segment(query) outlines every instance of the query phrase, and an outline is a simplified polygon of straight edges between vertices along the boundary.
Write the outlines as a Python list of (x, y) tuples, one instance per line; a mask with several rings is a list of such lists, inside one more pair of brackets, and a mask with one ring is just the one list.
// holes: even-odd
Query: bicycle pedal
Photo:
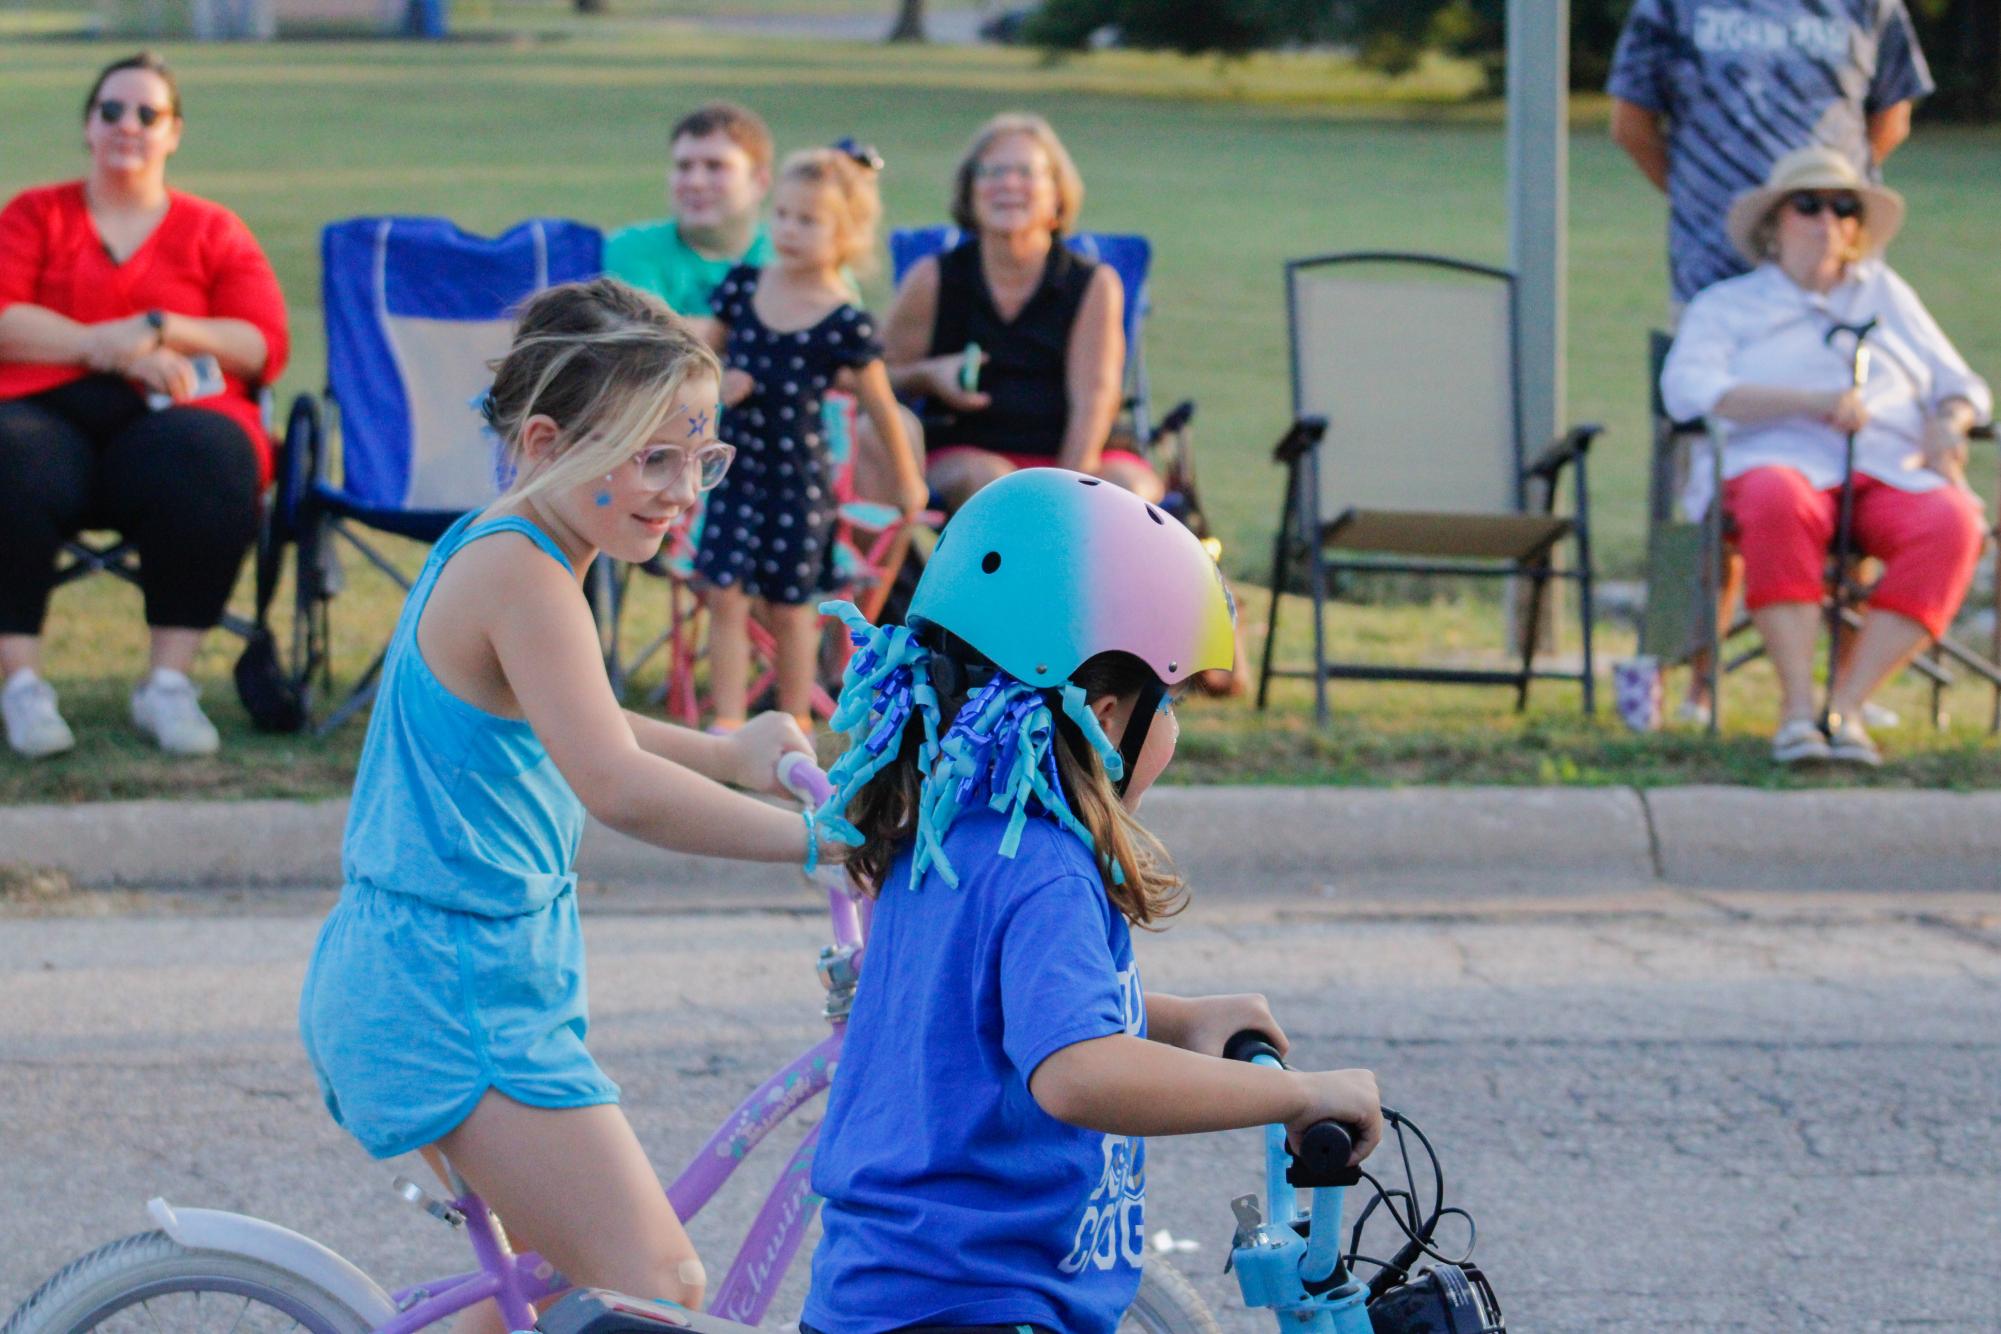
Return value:
[(452, 1204), (435, 1199), (417, 1183), (400, 1175), (392, 1182), (395, 1193), (406, 1202), (421, 1209), (435, 1218), (453, 1228), (459, 1228), (464, 1222), (464, 1214)]

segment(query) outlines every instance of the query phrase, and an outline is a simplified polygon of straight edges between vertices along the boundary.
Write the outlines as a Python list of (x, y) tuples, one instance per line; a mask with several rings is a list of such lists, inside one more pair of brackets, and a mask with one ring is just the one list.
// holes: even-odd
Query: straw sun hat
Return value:
[(1764, 184), (1735, 197), (1725, 221), (1725, 231), (1737, 251), (1754, 265), (1769, 257), (1758, 251), (1755, 242), (1760, 225), (1776, 207), (1796, 191), (1849, 191), (1863, 200), (1862, 239), (1865, 256), (1880, 254), (1902, 225), (1906, 210), (1904, 199), (1895, 191), (1864, 179), (1847, 158), (1828, 147), (1816, 145), (1793, 150), (1776, 160)]

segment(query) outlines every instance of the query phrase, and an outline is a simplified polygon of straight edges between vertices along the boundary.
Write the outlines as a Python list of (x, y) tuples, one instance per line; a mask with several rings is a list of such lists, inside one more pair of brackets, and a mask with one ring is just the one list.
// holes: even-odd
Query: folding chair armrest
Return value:
[(1290, 466), (1321, 441), (1325, 434), (1328, 424), (1325, 418), (1317, 416), (1305, 416), (1296, 420), (1274, 447), (1272, 455), (1274, 462)]
[(1195, 412), (1195, 403), (1191, 400), (1183, 400), (1167, 413), (1153, 429), (1151, 443), (1184, 430), (1189, 424)]
[(1595, 437), (1603, 431), (1603, 425), (1593, 423), (1574, 426), (1567, 433), (1551, 443), (1524, 471), (1524, 478), (1544, 480), (1554, 485), (1558, 475), (1564, 467), (1581, 460), (1587, 453)]

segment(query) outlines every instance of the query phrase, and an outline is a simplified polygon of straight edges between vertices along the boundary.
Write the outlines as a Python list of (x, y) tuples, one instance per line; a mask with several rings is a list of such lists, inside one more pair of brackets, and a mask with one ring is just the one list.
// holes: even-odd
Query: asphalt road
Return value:
[[(1139, 943), (1147, 985), (1172, 992), (1263, 989), (1290, 1030), (1300, 1064), (1368, 1064), (1379, 1071), (1387, 1099), (1420, 1121), (1444, 1154), (1450, 1195), (1479, 1218), (1479, 1252), (1517, 1331), (2001, 1328), (2001, 897), (1703, 893), (1607, 890), (1473, 903), (1452, 895), (1350, 904), (1236, 894)], [(462, 1242), (388, 1192), (396, 1166), (372, 1163), (326, 1119), (294, 1036), (295, 993), (325, 894), (92, 896), (37, 912), (0, 906), (0, 1315), (74, 1253), (145, 1227), (145, 1199), (248, 1211), (316, 1236), (392, 1287), (458, 1265)], [(643, 893), (588, 904), (595, 1047), (657, 1163), (675, 1166), (763, 1075), (822, 1033), (812, 959), (824, 929), (809, 913), (679, 913)], [(1220, 1274), (1231, 1226), (1227, 1199), (1257, 1186), (1259, 1148), (1251, 1132), (1153, 1143), (1147, 1225), (1200, 1244), (1172, 1256), (1235, 1331), (1272, 1328), (1235, 1307), (1234, 1281)], [(693, 1229), (718, 1273), (789, 1142), (779, 1135)], [(797, 1312), (802, 1263), (777, 1314)]]

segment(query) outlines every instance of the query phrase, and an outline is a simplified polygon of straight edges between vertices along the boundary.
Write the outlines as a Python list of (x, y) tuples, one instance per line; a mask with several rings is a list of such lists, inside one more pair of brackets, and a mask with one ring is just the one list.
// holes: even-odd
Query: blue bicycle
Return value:
[[(1272, 1309), (1281, 1330), (1307, 1334), (1505, 1334), (1504, 1319), (1490, 1282), (1471, 1260), (1475, 1231), (1470, 1213), (1445, 1203), (1445, 1177), (1437, 1156), (1421, 1129), (1400, 1114), (1384, 1106), (1385, 1124), (1393, 1130), (1406, 1185), (1395, 1191), (1349, 1160), (1353, 1140), (1347, 1128), (1327, 1120), (1308, 1128), (1296, 1155), (1288, 1148), (1284, 1126), (1266, 1127), (1266, 1201), (1248, 1194), (1231, 1202), (1238, 1223), (1229, 1260), (1247, 1307)], [(1247, 1031), (1234, 1036), (1224, 1051), (1228, 1058), (1282, 1067), (1278, 1053), (1262, 1036)], [(1392, 1257), (1383, 1260), (1362, 1251), (1367, 1229), (1380, 1208), (1402, 1239)], [(1365, 1180), (1375, 1193), (1355, 1221), (1344, 1251), (1342, 1228), (1346, 1189)], [(1418, 1140), (1431, 1164), (1430, 1208), (1422, 1206), (1406, 1133)], [(1450, 1217), (1463, 1220), (1467, 1240), (1461, 1254), (1445, 1255), (1435, 1242), (1440, 1224)], [(1312, 1189), (1310, 1211), (1299, 1210), (1297, 1189)], [(1359, 1264), (1375, 1270), (1365, 1282), (1356, 1272)]]
[[(1489, 1280), (1471, 1261), (1475, 1227), (1468, 1211), (1445, 1203), (1445, 1175), (1427, 1136), (1411, 1121), (1386, 1106), (1384, 1120), (1393, 1131), (1405, 1185), (1395, 1190), (1349, 1162), (1353, 1141), (1349, 1130), (1330, 1120), (1309, 1127), (1296, 1155), (1287, 1144), (1285, 1126), (1266, 1127), (1267, 1196), (1245, 1195), (1231, 1202), (1237, 1224), (1227, 1268), (1236, 1274), (1245, 1307), (1270, 1309), (1286, 1334), (1506, 1334), (1503, 1316)], [(672, 1306), (598, 1290), (575, 1292), (551, 1309), (536, 1327), (543, 1334), (653, 1334), (674, 1328), (702, 1334), (744, 1334), (746, 1327)], [(1148, 1265), (1139, 1300), (1123, 1325), (1170, 1334), (1203, 1334), (1217, 1327), (1183, 1279), (1162, 1290), (1166, 1266)], [(1235, 1034), (1224, 1051), (1228, 1058), (1282, 1067), (1278, 1052), (1257, 1032)], [(1401, 1244), (1387, 1260), (1362, 1251), (1371, 1221), (1380, 1216), (1392, 1221)], [(1346, 1189), (1365, 1180), (1375, 1193), (1356, 1219), (1344, 1250), (1342, 1228)], [(1415, 1137), (1429, 1160), (1432, 1178), (1428, 1208), (1422, 1203), (1408, 1140)], [(1435, 1240), (1442, 1222), (1461, 1219), (1467, 1236), (1462, 1253), (1448, 1256)], [(1310, 1210), (1299, 1210), (1298, 1190), (1312, 1189)], [(1359, 1264), (1375, 1271), (1365, 1282), (1355, 1271)]]

